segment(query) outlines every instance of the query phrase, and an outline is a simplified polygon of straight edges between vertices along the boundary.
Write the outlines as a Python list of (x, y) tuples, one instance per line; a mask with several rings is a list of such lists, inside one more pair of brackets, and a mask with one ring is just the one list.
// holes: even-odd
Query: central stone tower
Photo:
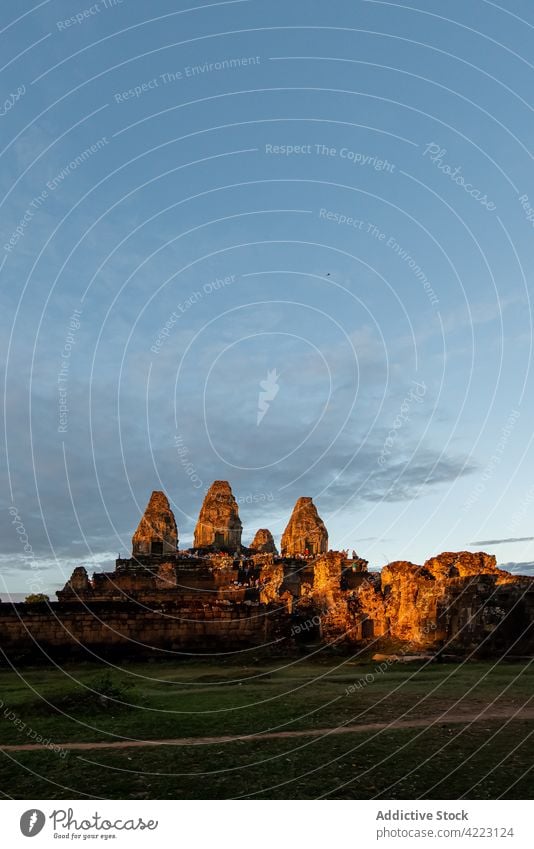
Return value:
[(178, 543), (178, 532), (175, 518), (166, 495), (161, 491), (153, 491), (145, 511), (132, 539), (132, 548), (134, 558), (138, 555), (147, 556), (176, 554)]
[(238, 506), (228, 481), (215, 481), (210, 487), (205, 497), (199, 516), (194, 535), (194, 548), (213, 548), (234, 552), (241, 549), (242, 524), (239, 517)]
[(297, 555), (316, 555), (326, 553), (328, 549), (328, 533), (323, 521), (319, 516), (311, 497), (300, 497), (296, 503), (289, 522), (282, 537), (281, 543), (282, 555), (290, 557)]

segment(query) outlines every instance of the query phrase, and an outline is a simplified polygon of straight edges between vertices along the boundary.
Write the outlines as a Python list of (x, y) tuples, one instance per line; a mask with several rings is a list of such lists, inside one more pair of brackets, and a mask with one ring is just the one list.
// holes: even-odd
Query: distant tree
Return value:
[(46, 594), (40, 593), (34, 593), (36, 594), (31, 594), (26, 597), (25, 602), (30, 604), (43, 603), (47, 603), (51, 600), (49, 598)]

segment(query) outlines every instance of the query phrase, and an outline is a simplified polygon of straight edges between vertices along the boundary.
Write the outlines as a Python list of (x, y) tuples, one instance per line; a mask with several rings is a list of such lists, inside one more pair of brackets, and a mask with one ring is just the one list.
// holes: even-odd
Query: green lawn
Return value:
[[(89, 664), (0, 672), (0, 743), (29, 743), (28, 728), (57, 744), (68, 741), (100, 741), (250, 734), (268, 731), (335, 727), (339, 725), (434, 717), (448, 708), (455, 713), (477, 712), (493, 702), (490, 710), (511, 712), (527, 702), (534, 691), (534, 668), (526, 663), (475, 663), (420, 666), (394, 664), (381, 674), (376, 663), (358, 664), (350, 659), (331, 659), (314, 662), (286, 659), (234, 667), (230, 662), (185, 662), (124, 664), (103, 681), (104, 669)], [(196, 746), (69, 752), (64, 758), (53, 752), (3, 752), (0, 764), (0, 791), (15, 798), (74, 798), (89, 794), (106, 798), (233, 798), (250, 794), (265, 798), (313, 798), (329, 793), (331, 798), (412, 798), (427, 795), (434, 798), (492, 798), (508, 792), (510, 798), (531, 798), (534, 788), (532, 762), (534, 720), (486, 721), (467, 727), (443, 721), (431, 727), (396, 730), (366, 731), (338, 736), (204, 744)], [(91, 686), (130, 704), (123, 705), (90, 693)], [(353, 685), (367, 676), (367, 684), (357, 689)]]

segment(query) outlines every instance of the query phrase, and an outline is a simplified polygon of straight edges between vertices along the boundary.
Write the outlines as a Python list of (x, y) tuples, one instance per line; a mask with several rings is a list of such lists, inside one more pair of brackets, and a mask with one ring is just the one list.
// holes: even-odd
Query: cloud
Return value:
[(450, 311), (443, 316), (443, 328), (446, 333), (465, 332), (465, 328), (477, 325), (484, 325), (504, 318), (503, 313), (510, 307), (524, 304), (525, 299), (523, 295), (513, 294), (490, 300), (473, 303), (467, 303)]
[(469, 543), (469, 546), (500, 545), (500, 544), (521, 542), (525, 542), (534, 540), (534, 536), (528, 536), (530, 537), (494, 539), (490, 540), (476, 541)]
[(515, 575), (534, 576), (534, 561), (519, 562), (515, 562), (511, 562), (498, 564), (499, 568), (510, 572)]

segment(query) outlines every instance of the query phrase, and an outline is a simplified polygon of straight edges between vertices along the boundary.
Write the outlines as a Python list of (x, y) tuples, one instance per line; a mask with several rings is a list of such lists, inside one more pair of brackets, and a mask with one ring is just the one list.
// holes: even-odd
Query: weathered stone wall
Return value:
[(169, 604), (152, 611), (132, 602), (102, 603), (0, 604), (0, 648), (9, 656), (16, 653), (28, 654), (38, 659), (42, 650), (55, 654), (91, 655), (108, 656), (110, 652), (135, 657), (146, 656), (163, 657), (175, 652), (197, 653), (221, 652), (254, 646), (282, 646), (289, 627), (287, 620), (280, 612), (279, 605), (263, 605), (251, 603), (205, 603), (198, 601), (180, 606)]
[[(494, 655), (508, 651), (517, 654), (534, 652), (534, 582), (532, 578), (514, 576), (496, 567), (495, 558), (483, 553), (447, 552), (426, 562), (423, 566), (401, 561), (387, 564), (380, 574), (363, 572), (352, 577), (360, 582), (344, 591), (346, 563), (341, 552), (330, 552), (314, 560), (314, 583), (311, 597), (313, 612), (320, 617), (322, 638), (329, 644), (381, 642), (384, 647), (398, 647), (401, 651), (436, 650)], [(304, 609), (307, 601), (299, 606)]]
[(529, 578), (520, 578), (497, 568), (495, 557), (481, 552), (474, 553), (462, 551), (443, 553), (426, 561), (423, 566), (405, 562), (390, 563), (381, 571), (381, 587), (387, 623), (387, 633), (391, 639), (420, 648), (432, 648), (441, 645), (464, 650), (493, 647), (491, 652), (516, 643), (516, 650), (531, 651), (534, 647), (529, 621), (534, 621), (534, 581)]
[(513, 582), (505, 578), (508, 573), (497, 570), (500, 574), (480, 574), (450, 579), (441, 603), (438, 608), (438, 623), (441, 630), (447, 635), (450, 647), (463, 653), (475, 652), (481, 655), (493, 656), (507, 651), (513, 654), (531, 654), (534, 650), (534, 583), (531, 579), (514, 577)]
[(388, 630), (391, 638), (400, 642), (411, 643), (415, 646), (425, 646), (436, 642), (443, 634), (437, 635), (437, 607), (445, 592), (446, 580), (437, 580), (429, 570), (408, 562), (400, 561), (386, 565), (381, 572), (381, 584)]
[(314, 564), (314, 579), (312, 592), (313, 600), (321, 620), (321, 635), (328, 642), (355, 639), (354, 634), (356, 623), (349, 614), (348, 598), (341, 588), (342, 571), (345, 563), (345, 555), (340, 552), (331, 551), (317, 559)]
[(358, 622), (358, 627), (353, 630), (354, 639), (373, 640), (388, 636), (389, 626), (384, 599), (381, 588), (381, 579), (379, 573), (369, 573), (364, 575), (349, 604), (350, 616)]

